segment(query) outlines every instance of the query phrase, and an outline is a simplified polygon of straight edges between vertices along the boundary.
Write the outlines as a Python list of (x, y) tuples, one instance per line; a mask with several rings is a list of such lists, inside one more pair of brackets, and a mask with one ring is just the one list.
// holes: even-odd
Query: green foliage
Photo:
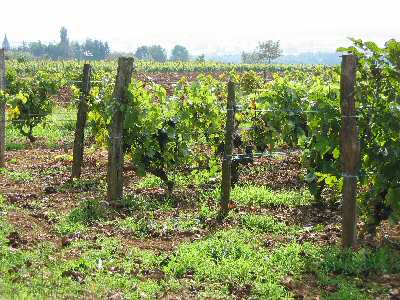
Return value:
[(256, 72), (252, 71), (248, 71), (241, 75), (239, 85), (240, 83), (240, 88), (246, 93), (250, 94), (257, 91), (259, 89), (263, 86), (263, 79), (259, 76), (258, 76)]
[(338, 50), (353, 53), (358, 59), (358, 75), (356, 83), (356, 100), (359, 116), (358, 121), (361, 146), (361, 182), (366, 188), (366, 193), (361, 196), (361, 202), (367, 215), (367, 229), (374, 234), (375, 227), (383, 220), (388, 219), (397, 222), (400, 218), (400, 138), (398, 134), (400, 127), (400, 113), (398, 104), (400, 92), (400, 76), (399, 67), (400, 43), (394, 40), (389, 40), (382, 49), (372, 42), (365, 42), (353, 39), (354, 46)]
[(57, 93), (63, 81), (59, 77), (44, 71), (39, 71), (27, 77), (20, 79), (21, 75), (14, 70), (9, 70), (7, 74), (8, 85), (7, 88), (9, 110), (9, 117), (12, 121), (13, 125), (18, 129), (21, 134), (28, 138), (31, 142), (35, 141), (35, 137), (33, 135), (33, 128), (44, 121), (47, 115), (51, 113), (54, 104), (51, 97)]
[[(129, 101), (125, 107), (124, 132), (124, 151), (131, 156), (134, 165), (138, 174), (143, 176), (147, 172), (159, 177), (171, 192), (174, 185), (173, 179), (169, 175), (185, 168), (195, 169), (201, 167), (209, 168), (213, 175), (216, 171), (216, 160), (207, 156), (207, 151), (216, 151), (220, 143), (223, 132), (223, 121), (221, 111), (221, 104), (217, 95), (223, 91), (220, 83), (209, 76), (201, 76), (195, 83), (188, 83), (185, 79), (181, 80), (172, 98), (167, 98), (165, 89), (156, 85), (146, 85), (138, 80), (131, 83), (129, 90)], [(95, 102), (89, 115), (89, 119), (97, 140), (106, 143), (108, 133), (107, 129), (113, 109), (111, 90), (106, 87), (104, 92), (106, 96), (103, 102)], [(198, 148), (202, 141), (207, 148)]]

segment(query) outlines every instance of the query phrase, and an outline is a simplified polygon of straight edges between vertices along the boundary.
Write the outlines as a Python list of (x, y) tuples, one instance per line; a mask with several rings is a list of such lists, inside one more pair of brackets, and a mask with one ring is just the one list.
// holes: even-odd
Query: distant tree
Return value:
[(198, 62), (205, 62), (205, 56), (206, 55), (202, 54), (200, 55), (197, 57), (196, 57), (195, 61)]
[(46, 56), (47, 56), (52, 59), (55, 60), (62, 58), (62, 55), (60, 51), (61, 48), (60, 48), (59, 44), (49, 44), (47, 47), (47, 51)]
[(70, 58), (70, 54), (71, 54), (67, 30), (65, 27), (61, 27), (60, 32), (60, 42), (58, 46), (59, 48), (59, 54), (61, 59), (66, 59)]
[(24, 41), (22, 41), (22, 44), (16, 48), (16, 51), (21, 52), (29, 52), (30, 50), (27, 43)]
[(33, 56), (37, 57), (41, 57), (45, 56), (48, 50), (47, 48), (49, 48), (44, 44), (40, 42), (42, 41), (37, 41), (39, 42), (33, 42), (29, 44), (29, 49)]
[(95, 60), (101, 60), (107, 58), (110, 53), (110, 49), (107, 42), (103, 43), (103, 42), (99, 40), (95, 40), (87, 39), (83, 45), (81, 46), (81, 50), (83, 50), (82, 57), (83, 55), (86, 59), (87, 58), (87, 54), (90, 54), (90, 59)]
[(104, 45), (104, 49), (105, 57), (103, 58), (107, 58), (109, 57), (111, 53), (111, 49), (107, 41), (106, 43), (105, 41)]
[[(78, 42), (69, 41), (67, 29), (63, 26), (60, 31), (60, 41), (57, 45), (51, 43), (47, 45), (39, 41), (28, 44), (25, 42), (17, 48), (17, 52), (23, 52), (32, 54), (35, 57), (49, 58), (54, 60), (75, 58), (76, 59), (82, 59), (101, 60), (106, 58), (110, 55), (111, 51), (108, 43), (97, 40), (88, 39), (82, 44)], [(86, 56), (90, 52), (90, 57)]]
[(242, 55), (242, 62), (244, 63), (248, 63), (252, 64), (257, 63), (270, 63), (274, 60), (278, 58), (282, 55), (282, 51), (280, 48), (280, 41), (275, 41), (269, 40), (264, 42), (260, 42), (256, 50), (256, 51), (249, 53), (243, 52)]
[(2, 44), (2, 48), (7, 51), (11, 50), (11, 48), (8, 40), (6, 34), (5, 36)]
[(260, 42), (257, 49), (257, 53), (262, 63), (263, 62), (270, 63), (282, 55), (282, 51), (280, 47), (280, 41), (275, 41), (269, 40), (264, 42)]
[(171, 55), (171, 60), (176, 61), (188, 61), (189, 59), (189, 54), (188, 50), (184, 46), (178, 45), (176, 45), (173, 49)]
[(159, 45), (154, 45), (149, 48), (149, 50), (152, 60), (154, 60), (160, 62), (165, 62), (167, 59), (167, 54), (166, 50)]
[(251, 53), (242, 52), (241, 59), (242, 63), (252, 64), (261, 62), (260, 61), (260, 59), (258, 53), (255, 52)]
[(70, 45), (71, 56), (76, 59), (80, 59), (79, 60), (86, 58), (84, 56), (84, 46), (77, 42), (71, 42)]
[(149, 47), (147, 46), (140, 46), (142, 47), (138, 47), (134, 55), (137, 59), (144, 60), (151, 60), (151, 56)]

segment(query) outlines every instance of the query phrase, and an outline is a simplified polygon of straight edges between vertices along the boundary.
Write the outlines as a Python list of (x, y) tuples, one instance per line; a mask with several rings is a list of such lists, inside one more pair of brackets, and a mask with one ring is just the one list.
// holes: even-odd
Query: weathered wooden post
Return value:
[(223, 218), (226, 216), (229, 210), (230, 195), (231, 189), (231, 167), (233, 147), (234, 120), (235, 114), (235, 85), (233, 81), (229, 81), (227, 86), (228, 88), (227, 111), (225, 132), (224, 147), (224, 151), (222, 163), (222, 182), (221, 189), (220, 212), (220, 217)]
[(134, 65), (133, 66), (134, 58), (120, 57), (118, 61), (118, 68), (113, 96), (115, 103), (110, 132), (110, 144), (108, 154), (108, 172), (107, 176), (108, 186), (107, 198), (109, 203), (116, 205), (118, 201), (122, 198), (123, 192), (123, 178), (122, 174), (123, 168), (123, 126), (124, 118), (123, 107), (127, 102), (127, 90), (131, 81)]
[[(6, 120), (5, 115), (6, 107), (6, 103), (0, 99), (0, 167), (5, 167), (5, 153), (6, 143), (5, 138), (6, 132)], [(5, 55), (5, 51), (4, 49), (0, 49), (0, 91), (4, 91), (5, 90), (6, 82), (6, 76)]]
[(357, 177), (359, 162), (360, 150), (355, 103), (355, 86), (357, 66), (357, 58), (353, 55), (345, 55), (342, 57), (340, 89), (341, 99), (341, 106), (342, 122), (340, 138), (341, 142), (341, 152), (342, 166), (344, 183), (343, 187), (342, 220), (342, 246), (346, 248), (355, 246), (357, 235), (356, 231), (357, 219), (356, 191), (357, 183)]
[(87, 119), (88, 108), (87, 99), (89, 95), (90, 91), (91, 68), (90, 64), (84, 64), (83, 72), (83, 76), (81, 88), (81, 94), (80, 101), (78, 107), (76, 127), (75, 132), (75, 136), (73, 150), (73, 162), (72, 169), (71, 178), (80, 178), (81, 174), (82, 165), (84, 149), (84, 131)]

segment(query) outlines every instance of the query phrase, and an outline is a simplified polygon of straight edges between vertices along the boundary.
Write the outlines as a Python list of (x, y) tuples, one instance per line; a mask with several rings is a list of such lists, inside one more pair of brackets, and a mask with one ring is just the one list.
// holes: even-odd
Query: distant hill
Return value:
[[(274, 61), (274, 63), (289, 64), (320, 64), (333, 65), (340, 64), (340, 54), (333, 52), (305, 52), (300, 54), (292, 55), (284, 55), (278, 59)], [(206, 60), (228, 63), (241, 63), (241, 54), (211, 54), (205, 56)]]
[(285, 55), (281, 57), (275, 61), (276, 63), (289, 64), (320, 64), (333, 65), (340, 64), (340, 54), (334, 52), (330, 53), (322, 52), (307, 52), (294, 55)]

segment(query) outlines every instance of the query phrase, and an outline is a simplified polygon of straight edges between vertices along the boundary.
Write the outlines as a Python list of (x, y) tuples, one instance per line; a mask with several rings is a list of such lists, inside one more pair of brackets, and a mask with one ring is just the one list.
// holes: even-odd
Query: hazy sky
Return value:
[(145, 0), (141, 1), (115, 0), (110, 1), (96, 0), (38, 0), (34, 1), (22, 0), (1, 0), (0, 34), (1, 38), (6, 32), (11, 43), (40, 40), (47, 42), (59, 40), (59, 28), (64, 25), (68, 30), (70, 40), (83, 40), (87, 37), (96, 38), (109, 41), (113, 50), (134, 51), (138, 45), (158, 43), (169, 49), (177, 43), (185, 45), (196, 54), (202, 52), (209, 53), (223, 50), (230, 53), (253, 49), (259, 40), (280, 39), (285, 52), (317, 50), (335, 50), (336, 47), (347, 43), (346, 38), (351, 36), (382, 42), (390, 38), (400, 39), (400, 0), (318, 0), (263, 0), (202, 0), (198, 1), (182, 0)]

